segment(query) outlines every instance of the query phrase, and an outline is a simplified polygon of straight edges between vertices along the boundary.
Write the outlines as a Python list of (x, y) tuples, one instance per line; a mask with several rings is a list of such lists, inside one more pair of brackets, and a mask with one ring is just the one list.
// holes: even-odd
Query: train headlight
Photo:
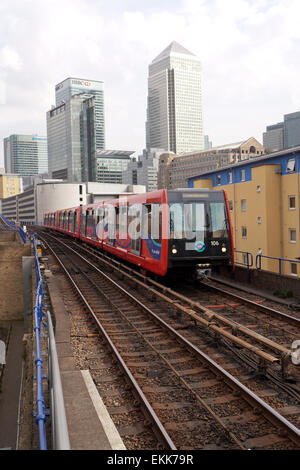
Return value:
[(172, 255), (173, 253), (174, 255), (178, 253), (178, 251), (175, 245), (173, 245), (171, 251), (172, 251)]
[(224, 246), (223, 245), (221, 250), (224, 254), (225, 253), (227, 252), (227, 248)]

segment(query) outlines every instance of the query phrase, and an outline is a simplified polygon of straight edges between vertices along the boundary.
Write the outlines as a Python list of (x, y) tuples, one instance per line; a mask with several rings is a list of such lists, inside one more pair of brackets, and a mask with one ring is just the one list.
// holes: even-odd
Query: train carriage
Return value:
[(234, 263), (232, 230), (227, 197), (224, 190), (216, 191), (197, 189), (180, 189), (176, 190), (162, 190), (123, 197), (94, 204), (56, 211), (55, 217), (56, 225), (50, 222), (53, 213), (45, 214), (45, 227), (58, 230), (75, 237), (80, 238), (83, 242), (94, 245), (145, 270), (164, 276), (169, 272), (208, 274), (212, 267), (223, 265), (233, 267)]

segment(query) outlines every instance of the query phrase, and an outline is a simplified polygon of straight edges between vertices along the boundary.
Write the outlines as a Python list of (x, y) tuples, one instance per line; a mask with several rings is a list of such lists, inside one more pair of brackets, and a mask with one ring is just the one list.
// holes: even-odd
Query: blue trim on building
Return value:
[[(217, 169), (213, 171), (189, 178), (188, 181), (188, 187), (193, 189), (195, 180), (206, 179), (212, 179), (212, 183), (213, 187), (222, 186), (243, 182), (247, 182), (252, 180), (252, 168), (258, 167), (264, 165), (272, 165), (276, 164), (281, 166), (281, 174), (283, 175), (296, 173), (300, 173), (300, 152), (298, 151), (289, 150), (291, 151), (285, 151), (284, 155), (278, 155), (271, 158), (271, 154), (265, 156), (265, 158), (258, 157), (260, 160), (253, 159), (223, 168)], [(288, 164), (290, 160), (289, 166), (293, 165), (292, 159), (295, 159), (294, 171), (287, 171)], [(230, 183), (229, 174), (231, 172), (232, 178)]]

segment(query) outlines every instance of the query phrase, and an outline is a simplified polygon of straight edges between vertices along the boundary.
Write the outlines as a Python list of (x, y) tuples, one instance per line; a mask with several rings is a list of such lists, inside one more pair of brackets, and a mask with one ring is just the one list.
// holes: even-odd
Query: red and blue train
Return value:
[(195, 273), (208, 275), (214, 266), (227, 266), (234, 270), (234, 252), (231, 220), (226, 192), (222, 190), (211, 191), (202, 189), (163, 190), (120, 197), (112, 200), (45, 213), (44, 224), (46, 228), (62, 232), (97, 247), (138, 266), (142, 270), (165, 276), (169, 273), (179, 272), (192, 277)]

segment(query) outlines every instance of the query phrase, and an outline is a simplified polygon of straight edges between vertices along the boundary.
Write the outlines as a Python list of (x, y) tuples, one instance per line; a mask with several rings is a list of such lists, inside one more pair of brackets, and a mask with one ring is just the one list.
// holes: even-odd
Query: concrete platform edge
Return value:
[(115, 426), (101, 398), (90, 374), (89, 370), (81, 370), (82, 375), (87, 388), (96, 411), (99, 418), (104, 428), (107, 437), (110, 443), (112, 450), (127, 450), (122, 440), (120, 435)]

